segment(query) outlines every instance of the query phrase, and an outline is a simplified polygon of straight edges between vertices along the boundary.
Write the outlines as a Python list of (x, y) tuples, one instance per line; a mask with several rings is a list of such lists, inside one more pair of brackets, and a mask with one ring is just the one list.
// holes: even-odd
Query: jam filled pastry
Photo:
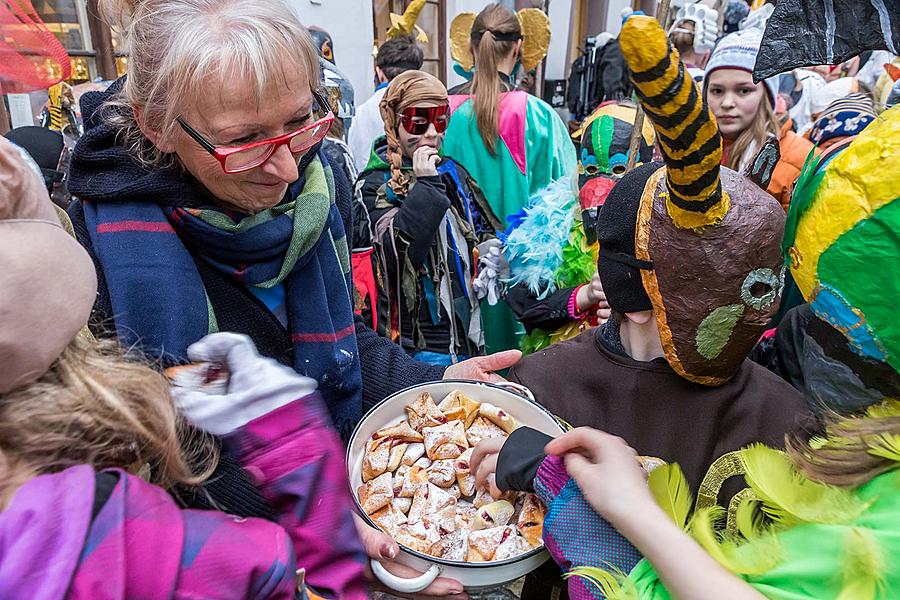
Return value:
[(488, 529), (508, 524), (510, 519), (513, 517), (515, 510), (512, 504), (505, 500), (498, 500), (482, 507), (477, 510), (473, 523), (472, 530)]
[(384, 532), (393, 537), (396, 535), (397, 528), (408, 521), (407, 516), (392, 503), (389, 504), (369, 516)]
[(503, 526), (487, 529), (469, 532), (468, 545), (467, 562), (487, 562), (491, 561), (500, 545), (509, 538), (516, 535), (516, 531), (514, 527), (508, 526)]
[(387, 471), (396, 471), (400, 465), (402, 459), (409, 444), (405, 443), (398, 443), (393, 445), (390, 451), (390, 456), (387, 467)]
[(458, 391), (454, 391), (444, 398), (437, 407), (447, 416), (448, 420), (461, 420), (467, 429), (478, 415), (479, 408), (480, 404)]
[(457, 482), (463, 496), (472, 496), (475, 492), (475, 476), (471, 473), (470, 462), (473, 451), (472, 447), (467, 450), (458, 458), (454, 461)]
[(519, 536), (512, 535), (506, 538), (497, 548), (491, 560), (498, 561), (503, 560), (517, 556), (533, 549), (526, 540)]
[(397, 527), (394, 538), (398, 543), (416, 551), (427, 554), (435, 543), (440, 540), (440, 534), (437, 528), (430, 524), (421, 521), (402, 524)]
[(394, 482), (394, 496), (402, 498), (413, 498), (420, 486), (428, 483), (428, 473), (427, 469), (416, 466), (408, 468), (406, 474), (397, 478), (401, 480)]
[(466, 432), (466, 437), (469, 443), (472, 447), (476, 446), (479, 442), (485, 439), (503, 437), (507, 436), (506, 432), (497, 425), (482, 416), (478, 416), (473, 422)]
[(358, 488), (358, 497), (363, 510), (370, 515), (382, 508), (390, 504), (394, 496), (392, 484), (392, 473), (385, 473), (365, 483)]
[(435, 460), (432, 465), (427, 468), (428, 476), (428, 481), (439, 487), (448, 488), (456, 482), (456, 471), (454, 459)]
[(434, 427), (427, 427), (423, 429), (425, 447), (427, 457), (432, 460), (451, 459), (458, 458), (469, 446), (462, 421), (451, 421), (446, 424)]
[(418, 432), (422, 432), (423, 428), (428, 427), (434, 427), (448, 422), (447, 416), (437, 408), (431, 396), (428, 392), (423, 392), (416, 401), (406, 406), (406, 411), (409, 424), (412, 428)]
[(226, 395), (230, 376), (226, 366), (220, 363), (212, 362), (202, 362), (193, 364), (171, 367), (165, 370), (165, 374), (173, 386), (180, 387), (213, 395)]
[(409, 521), (412, 523), (417, 522), (423, 519), (424, 515), (435, 514), (445, 508), (456, 505), (456, 499), (448, 492), (430, 483), (426, 483), (418, 487), (413, 498), (412, 504), (408, 514)]
[(456, 508), (455, 503), (448, 506), (434, 513), (424, 514), (422, 518), (423, 521), (437, 528), (441, 537), (450, 534), (456, 530)]
[(546, 514), (546, 509), (543, 503), (539, 500), (535, 494), (529, 493), (526, 494), (523, 506), (519, 514), (516, 526), (521, 536), (533, 547), (535, 547), (542, 544), (542, 530), (543, 524)]
[(516, 427), (516, 422), (513, 417), (501, 409), (489, 403), (481, 403), (479, 410), (479, 415), (484, 417), (502, 429), (505, 433), (510, 434)]
[(464, 562), (468, 552), (468, 532), (457, 530), (450, 534), (443, 537), (431, 547), (429, 554), (447, 560)]
[(388, 469), (391, 453), (391, 442), (386, 438), (380, 439), (371, 439), (367, 441), (362, 467), (362, 476), (364, 483), (385, 473)]
[(425, 455), (425, 450), (424, 443), (417, 442), (407, 444), (405, 452), (401, 460), (401, 465), (411, 466), (420, 458)]
[(422, 442), (423, 438), (422, 434), (412, 429), (407, 421), (403, 421), (395, 425), (381, 429), (372, 435), (372, 440), (377, 440), (383, 438), (388, 438), (397, 442)]

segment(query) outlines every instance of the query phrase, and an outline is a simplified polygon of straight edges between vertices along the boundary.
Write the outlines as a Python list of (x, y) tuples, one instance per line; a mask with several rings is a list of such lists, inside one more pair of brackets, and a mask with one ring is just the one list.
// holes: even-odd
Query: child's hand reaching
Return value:
[(487, 483), (491, 494), (494, 499), (499, 499), (503, 492), (496, 486), (496, 473), (498, 456), (507, 438), (490, 438), (481, 441), (475, 446), (470, 461), (470, 472), (474, 474), (476, 488), (480, 488)]
[(564, 457), (567, 471), (576, 482), (586, 499), (596, 512), (617, 526), (624, 519), (640, 514), (647, 503), (655, 507), (655, 501), (647, 485), (647, 474), (639, 461), (637, 453), (622, 439), (592, 428), (580, 427), (550, 441), (545, 447), (546, 453)]
[(171, 391), (176, 405), (187, 418), (199, 428), (215, 435), (225, 435), (242, 427), (251, 421), (293, 401), (313, 393), (317, 387), (316, 380), (301, 375), (269, 358), (261, 357), (249, 337), (233, 333), (217, 333), (205, 337), (188, 348), (188, 357), (194, 362), (215, 362), (224, 364), (230, 373), (227, 393), (223, 395), (210, 394), (185, 388), (173, 387)]

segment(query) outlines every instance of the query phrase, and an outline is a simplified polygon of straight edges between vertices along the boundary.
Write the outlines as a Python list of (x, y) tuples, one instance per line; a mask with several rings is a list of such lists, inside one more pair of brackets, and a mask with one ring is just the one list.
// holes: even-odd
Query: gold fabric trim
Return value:
[(759, 500), (758, 496), (751, 488), (747, 487), (741, 490), (733, 496), (729, 503), (727, 511), (726, 531), (735, 535), (740, 535), (737, 525), (737, 511), (742, 502), (746, 499), (751, 500)]
[(698, 490), (696, 499), (695, 510), (711, 507), (717, 504), (719, 492), (724, 481), (734, 476), (744, 475), (745, 471), (740, 451), (736, 450), (725, 454), (715, 460), (709, 468)]

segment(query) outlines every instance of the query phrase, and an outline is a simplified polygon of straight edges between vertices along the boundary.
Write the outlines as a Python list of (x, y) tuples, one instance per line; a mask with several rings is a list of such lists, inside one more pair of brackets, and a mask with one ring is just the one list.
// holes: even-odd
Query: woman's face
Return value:
[[(259, 103), (250, 93), (243, 94), (239, 86), (221, 86), (218, 91), (200, 98), (196, 104), (182, 113), (183, 120), (215, 146), (237, 146), (278, 136), (298, 129), (314, 120), (312, 111), (313, 101), (309, 81), (303, 69), (294, 66), (284, 70), (284, 78), (278, 78), (278, 85), (271, 85)], [(298, 163), (304, 153), (291, 153), (287, 145), (280, 145), (264, 163), (247, 171), (233, 174), (226, 174), (217, 160), (181, 129), (177, 128), (171, 143), (160, 149), (169, 152), (175, 152), (189, 173), (204, 186), (222, 207), (254, 214), (277, 205), (285, 194), (288, 185), (299, 178)]]
[[(445, 133), (438, 133), (433, 123), (429, 123), (428, 129), (424, 134), (418, 135), (411, 134), (404, 128), (402, 124), (398, 124), (398, 137), (403, 155), (408, 158), (411, 159), (415, 151), (419, 148), (427, 146), (439, 151), (440, 150), (444, 139)], [(436, 102), (423, 102), (411, 105), (411, 108), (432, 108), (442, 105)], [(449, 113), (446, 118), (449, 118)]]
[(707, 76), (707, 101), (717, 121), (721, 134), (727, 139), (731, 140), (735, 138), (751, 124), (754, 119), (766, 92), (763, 83), (755, 84), (752, 80), (752, 74), (746, 71), (737, 69), (718, 69)]

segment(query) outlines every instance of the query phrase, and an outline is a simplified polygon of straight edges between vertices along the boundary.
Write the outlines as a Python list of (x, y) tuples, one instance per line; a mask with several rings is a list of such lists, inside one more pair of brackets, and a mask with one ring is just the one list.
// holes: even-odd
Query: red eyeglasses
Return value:
[(334, 113), (326, 99), (314, 89), (312, 93), (321, 111), (326, 113), (324, 117), (295, 131), (275, 137), (238, 146), (217, 146), (213, 144), (192, 128), (180, 116), (176, 120), (184, 131), (202, 147), (219, 161), (225, 173), (232, 174), (249, 170), (263, 163), (270, 158), (278, 147), (286, 143), (293, 154), (307, 151), (321, 141), (327, 133), (334, 119)]
[(433, 107), (410, 107), (403, 110), (401, 114), (401, 124), (406, 131), (412, 135), (424, 135), (428, 130), (430, 124), (433, 124), (437, 133), (443, 133), (448, 126), (450, 110), (448, 105)]

